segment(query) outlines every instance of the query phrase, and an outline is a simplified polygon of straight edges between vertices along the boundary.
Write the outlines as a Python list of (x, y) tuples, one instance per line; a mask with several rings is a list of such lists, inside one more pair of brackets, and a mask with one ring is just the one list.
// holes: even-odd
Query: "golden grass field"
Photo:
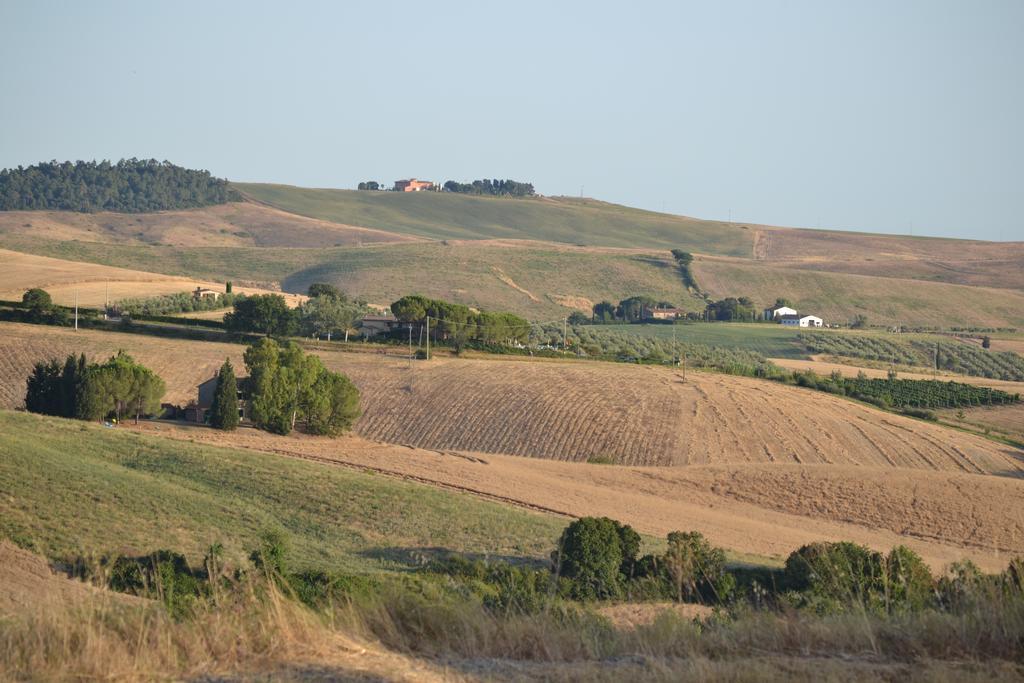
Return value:
[[(79, 306), (101, 308), (108, 301), (112, 303), (120, 299), (156, 296), (190, 291), (200, 287), (223, 291), (225, 284), (113, 267), (26, 254), (0, 248), (0, 300), (19, 300), (27, 289), (38, 287), (45, 289), (57, 305), (74, 306), (77, 297)], [(275, 293), (282, 294), (293, 307), (306, 297), (261, 288), (238, 285), (232, 291), (246, 294)], [(223, 311), (216, 315), (223, 316)]]
[(384, 231), (307, 218), (251, 202), (235, 202), (198, 209), (155, 212), (146, 214), (86, 213), (51, 211), (0, 211), (0, 234), (28, 236), (38, 239), (184, 247), (328, 247), (415, 241), (419, 238)]
[[(319, 351), (326, 367), (346, 372), (361, 389), (364, 415), (357, 424), (357, 432), (366, 438), (416, 447), (498, 453), (568, 461), (599, 459), (630, 465), (778, 463), (884, 466), (980, 473), (1024, 473), (1020, 451), (985, 439), (875, 409), (818, 392), (742, 377), (691, 371), (685, 380), (673, 369), (612, 363), (440, 358), (410, 365), (406, 360), (377, 354)], [(214, 375), (225, 357), (241, 368), (241, 345), (176, 340), (125, 334), (4, 323), (0, 352), (0, 407), (18, 407), (33, 362), (80, 352), (99, 359), (124, 348), (167, 380), (166, 401), (183, 404), (195, 396), (195, 385)]]
[(230, 434), (199, 426), (157, 422), (130, 428), (182, 440), (244, 448), (375, 472), (463, 492), (514, 505), (567, 516), (609, 516), (656, 537), (683, 526), (701, 531), (717, 544), (737, 552), (781, 560), (800, 545), (822, 539), (850, 540), (883, 550), (902, 543), (912, 547), (937, 569), (965, 556), (992, 570), (1004, 565), (1008, 556), (1024, 552), (1024, 486), (1014, 478), (875, 466), (744, 463), (674, 467), (630, 467), (533, 459), (497, 454), (400, 446), (353, 436), (331, 439), (294, 434), (284, 438), (246, 428)]

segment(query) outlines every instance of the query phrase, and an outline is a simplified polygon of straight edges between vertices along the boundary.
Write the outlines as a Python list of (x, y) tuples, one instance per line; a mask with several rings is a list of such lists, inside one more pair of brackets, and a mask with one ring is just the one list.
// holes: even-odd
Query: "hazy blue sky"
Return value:
[(234, 179), (349, 188), (362, 179), (505, 177), (531, 181), (544, 194), (580, 194), (673, 213), (776, 224), (999, 239), (1024, 239), (1024, 1), (902, 2), (513, 2), (52, 2), (0, 0), (0, 166), (27, 165), (42, 160), (155, 157)]

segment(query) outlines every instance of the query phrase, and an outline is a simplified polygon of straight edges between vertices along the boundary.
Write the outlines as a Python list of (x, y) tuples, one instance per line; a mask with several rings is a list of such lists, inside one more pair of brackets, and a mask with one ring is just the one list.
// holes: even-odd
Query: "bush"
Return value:
[(935, 581), (927, 565), (918, 554), (904, 546), (899, 546), (891, 550), (885, 561), (886, 605), (890, 611), (902, 609), (918, 610), (923, 608), (935, 599)]
[(726, 602), (735, 590), (735, 579), (726, 573), (724, 551), (711, 545), (703, 535), (698, 532), (673, 532), (668, 535), (668, 548), (662, 560), (662, 566), (671, 586), (674, 599), (680, 602), (686, 601), (709, 602)]
[(172, 616), (181, 618), (189, 614), (199, 598), (208, 594), (208, 586), (202, 573), (192, 571), (184, 555), (168, 550), (160, 550), (141, 557), (119, 557), (111, 564), (108, 586), (114, 590), (144, 597), (158, 599), (165, 605)]
[(617, 598), (622, 594), (623, 580), (621, 570), (626, 559), (623, 550), (620, 532), (623, 527), (613, 520), (606, 518), (585, 517), (571, 523), (564, 531), (552, 556), (556, 575), (571, 580), (571, 597), (580, 600)]
[(882, 558), (880, 554), (857, 544), (846, 542), (823, 542), (803, 546), (786, 559), (784, 576), (786, 587), (804, 594), (798, 599), (802, 604), (823, 612), (841, 611), (846, 607), (854, 604), (868, 606), (876, 599), (882, 578)]

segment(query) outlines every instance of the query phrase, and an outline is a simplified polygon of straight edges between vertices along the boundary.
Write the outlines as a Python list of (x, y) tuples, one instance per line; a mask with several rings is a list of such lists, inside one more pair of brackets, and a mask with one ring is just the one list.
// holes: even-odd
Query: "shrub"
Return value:
[(889, 610), (905, 609), (920, 610), (933, 600), (935, 595), (935, 581), (927, 565), (918, 554), (904, 546), (899, 546), (891, 550), (885, 561), (884, 576), (886, 583), (886, 602)]
[(160, 550), (141, 557), (118, 557), (111, 566), (108, 585), (111, 589), (144, 597), (160, 599), (173, 617), (183, 617), (190, 613), (199, 598), (208, 594), (208, 585), (201, 574), (193, 571), (183, 555), (169, 550)]
[(564, 531), (552, 556), (555, 573), (571, 581), (571, 597), (581, 600), (616, 598), (622, 594), (622, 580), (621, 569), (624, 557), (620, 534), (621, 525), (608, 518), (585, 517), (571, 523)]
[(846, 542), (824, 542), (803, 546), (786, 559), (784, 576), (786, 585), (791, 589), (802, 592), (798, 602), (822, 612), (840, 611), (853, 604), (868, 606), (876, 599), (882, 575), (882, 558), (880, 554), (857, 544)]
[(735, 579), (726, 573), (724, 551), (711, 545), (703, 535), (698, 532), (673, 532), (668, 535), (668, 548), (662, 560), (662, 565), (671, 585), (674, 599), (678, 601), (724, 602), (731, 596), (735, 588)]

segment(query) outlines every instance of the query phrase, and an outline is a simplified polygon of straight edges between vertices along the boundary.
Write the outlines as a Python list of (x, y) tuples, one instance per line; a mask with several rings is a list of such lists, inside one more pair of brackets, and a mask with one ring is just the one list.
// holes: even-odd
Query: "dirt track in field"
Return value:
[[(624, 364), (511, 360), (438, 359), (412, 365), (390, 356), (324, 351), (320, 355), (328, 367), (348, 373), (362, 390), (363, 416), (357, 424), (357, 433), (373, 440), (433, 449), (500, 453), (555, 460), (582, 461), (597, 459), (628, 465), (737, 464), (741, 463), (858, 465), (958, 471), (966, 473), (1024, 474), (1024, 453), (1018, 449), (936, 425), (887, 413), (822, 393), (749, 378), (693, 372), (684, 380), (679, 372), (665, 368)], [(183, 403), (194, 397), (196, 384), (212, 376), (227, 356), (240, 368), (243, 346), (153, 338), (135, 335), (3, 323), (0, 327), (0, 406), (14, 408), (22, 403), (24, 384), (34, 362), (81, 351), (100, 359), (123, 348), (163, 377), (168, 385), (167, 401)]]
[(851, 540), (884, 550), (903, 543), (915, 549), (936, 568), (966, 556), (991, 569), (1005, 568), (1007, 557), (1024, 552), (1024, 481), (1012, 478), (875, 467), (752, 464), (673, 467), (627, 467), (535, 460), (499, 455), (411, 448), (373, 442), (354, 436), (336, 440), (298, 435), (279, 437), (248, 428), (229, 434), (203, 427), (150, 422), (140, 428), (147, 432), (174, 438), (260, 450), (285, 456), (367, 470), (459, 491), (544, 512), (570, 516), (605, 515), (630, 524), (645, 533), (661, 536), (672, 530), (700, 530), (716, 543), (739, 552), (781, 558), (802, 544), (819, 540)]

